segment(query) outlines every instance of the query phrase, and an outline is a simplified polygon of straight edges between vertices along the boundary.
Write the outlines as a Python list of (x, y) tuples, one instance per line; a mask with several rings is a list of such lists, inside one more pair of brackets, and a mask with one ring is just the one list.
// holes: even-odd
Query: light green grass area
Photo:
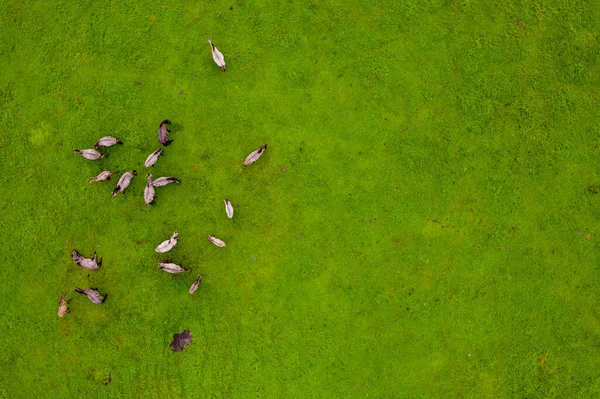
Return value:
[[(258, 1), (3, 1), (0, 5), (0, 231), (0, 398), (35, 398), (591, 398), (600, 396), (600, 172), (600, 8), (595, 1)], [(173, 121), (172, 143), (151, 171), (154, 176), (175, 176), (183, 182), (156, 189), (157, 199), (151, 207), (144, 206), (145, 158), (159, 147), (156, 131), (163, 118)], [(139, 172), (123, 195), (111, 198), (117, 179), (87, 185), (87, 179), (105, 170)], [(125, 145), (107, 148), (107, 158), (92, 162), (72, 153), (73, 149), (89, 148), (105, 134), (120, 138)], [(105, 261), (98, 271), (83, 270), (69, 258), (74, 247), (87, 257), (95, 250)], [(194, 341), (183, 352), (173, 353), (169, 345), (174, 333), (190, 328)], [(108, 299), (100, 306), (73, 292), (74, 287), (97, 287)], [(168, 254), (156, 254), (154, 248), (179, 228), (180, 243)], [(166, 258), (194, 270), (172, 276), (156, 268)], [(220, 71), (211, 58), (209, 36), (225, 57), (228, 72)], [(257, 163), (242, 168), (243, 158), (266, 142), (269, 148)], [(57, 318), (58, 299), (66, 292), (71, 312), (63, 319)], [(227, 196), (236, 207), (234, 219), (227, 219), (222, 199)], [(206, 276), (194, 296), (186, 292), (200, 272)], [(219, 248), (206, 241), (208, 233), (227, 241), (227, 248)]]

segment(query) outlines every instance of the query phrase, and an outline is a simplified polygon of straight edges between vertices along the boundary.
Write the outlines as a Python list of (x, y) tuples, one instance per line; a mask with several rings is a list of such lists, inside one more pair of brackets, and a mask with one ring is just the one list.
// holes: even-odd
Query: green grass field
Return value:
[[(600, 6), (594, 1), (291, 1), (234, 0), (209, 2), (0, 0), (0, 213), (0, 299), (0, 398), (591, 398), (600, 396), (600, 170)], [(175, 176), (183, 182), (159, 188), (154, 206), (144, 206), (145, 158), (159, 147), (156, 131), (163, 118), (173, 121), (172, 141), (151, 171), (154, 176)], [(107, 149), (107, 158), (92, 162), (72, 153), (109, 134), (125, 143)], [(118, 177), (89, 185), (86, 180), (105, 170), (139, 172), (123, 196), (111, 197)], [(81, 269), (69, 257), (75, 247), (87, 257), (95, 250), (105, 263), (97, 272)], [(176, 354), (168, 347), (174, 333), (190, 328), (194, 342)], [(98, 306), (72, 290), (96, 286), (108, 298)], [(168, 254), (156, 254), (154, 248), (179, 228), (180, 243)], [(157, 263), (168, 259), (194, 270), (172, 276), (157, 269)], [(255, 164), (242, 168), (243, 158), (266, 142), (269, 149)], [(208, 37), (226, 57), (227, 73), (213, 63)], [(63, 320), (57, 317), (59, 297), (66, 292), (70, 311)], [(227, 196), (235, 206), (235, 218), (227, 219), (222, 199)], [(219, 248), (206, 241), (208, 233), (227, 241), (227, 248)], [(205, 277), (194, 296), (186, 292), (200, 272)]]

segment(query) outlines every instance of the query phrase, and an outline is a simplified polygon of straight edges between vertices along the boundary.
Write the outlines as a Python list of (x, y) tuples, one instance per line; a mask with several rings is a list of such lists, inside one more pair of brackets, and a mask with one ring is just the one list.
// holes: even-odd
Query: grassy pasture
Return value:
[[(274, 1), (24, 1), (0, 1), (0, 209), (0, 299), (0, 398), (267, 398), (435, 398), (587, 398), (600, 396), (600, 321), (598, 281), (600, 277), (600, 129), (600, 8), (594, 1)], [(154, 176), (175, 176), (183, 183), (158, 188), (154, 206), (144, 206), (145, 158), (160, 146), (155, 133), (163, 118), (173, 121), (172, 143), (151, 170)], [(117, 179), (87, 185), (86, 180), (103, 170), (139, 172), (123, 196), (111, 197)], [(105, 134), (119, 137), (125, 145), (108, 148), (105, 160), (87, 161), (71, 151), (90, 147)], [(105, 262), (97, 272), (80, 269), (69, 257), (74, 247), (88, 257), (95, 249)], [(171, 352), (172, 333), (191, 330), (194, 342), (181, 353)], [(72, 292), (75, 287), (97, 287), (108, 299), (99, 306)], [(179, 228), (180, 242), (169, 254), (157, 255), (153, 248)], [(193, 270), (172, 276), (157, 269), (157, 263), (169, 259)], [(211, 61), (209, 36), (226, 58), (226, 74)], [(269, 149), (257, 163), (242, 168), (244, 157), (266, 142)], [(57, 318), (58, 299), (66, 292), (71, 312), (63, 319)], [(236, 206), (234, 219), (227, 219), (222, 200), (226, 196)], [(186, 292), (199, 272), (206, 276), (194, 296)], [(228, 242), (220, 249), (205, 240), (209, 233)]]

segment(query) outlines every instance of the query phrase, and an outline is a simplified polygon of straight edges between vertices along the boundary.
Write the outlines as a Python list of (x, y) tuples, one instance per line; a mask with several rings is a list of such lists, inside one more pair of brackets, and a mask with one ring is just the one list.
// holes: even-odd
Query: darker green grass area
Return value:
[[(0, 398), (192, 398), (196, 397), (369, 398), (461, 397), (586, 398), (600, 396), (600, 316), (598, 309), (600, 190), (599, 158), (600, 144), (600, 8), (591, 1), (488, 2), (454, 1), (236, 2), (8, 2), (0, 6), (0, 121), (4, 129), (0, 139), (0, 261), (0, 348)], [(171, 143), (151, 171), (154, 177), (175, 176), (183, 182), (158, 188), (154, 205), (144, 206), (145, 158), (160, 146), (155, 132), (164, 118), (174, 123)], [(124, 195), (110, 196), (118, 178), (87, 185), (86, 180), (103, 170), (139, 172)], [(87, 161), (71, 151), (90, 147), (105, 134), (118, 137), (125, 145), (108, 148), (105, 160)], [(95, 250), (105, 261), (98, 271), (81, 270), (69, 257), (73, 247), (88, 257)], [(190, 329), (194, 341), (183, 352), (173, 353), (169, 345), (175, 332)], [(74, 287), (96, 287), (108, 299), (100, 306), (73, 292)], [(179, 228), (180, 242), (169, 254), (155, 254), (154, 248)], [(190, 268), (191, 272), (173, 276), (156, 269), (166, 259)], [(226, 57), (226, 74), (212, 62), (208, 36)], [(257, 163), (242, 168), (243, 158), (266, 142), (269, 148)], [(71, 312), (62, 320), (57, 315), (59, 297), (66, 292)], [(227, 219), (222, 199), (226, 197), (236, 206), (234, 219)], [(206, 240), (208, 233), (227, 241), (227, 248), (217, 248)], [(186, 292), (200, 272), (205, 276), (195, 295)]]

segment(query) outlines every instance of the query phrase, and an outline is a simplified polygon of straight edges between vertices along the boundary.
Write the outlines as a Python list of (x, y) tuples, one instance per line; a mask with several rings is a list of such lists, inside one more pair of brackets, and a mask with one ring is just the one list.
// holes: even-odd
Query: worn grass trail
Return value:
[[(594, 397), (600, 392), (598, 281), (600, 196), (599, 153), (599, 9), (585, 1), (510, 2), (491, 4), (440, 1), (372, 2), (185, 2), (10, 2), (0, 6), (0, 120), (4, 129), (0, 139), (0, 263), (0, 398), (165, 397)], [(183, 182), (158, 188), (154, 206), (144, 206), (145, 158), (159, 147), (156, 131), (163, 118), (173, 121), (172, 143), (151, 170), (154, 176), (175, 176)], [(87, 185), (86, 180), (104, 170), (139, 172), (123, 196), (111, 197), (117, 179)], [(106, 159), (89, 162), (71, 151), (90, 147), (104, 135), (116, 135), (125, 145), (108, 148)], [(73, 247), (88, 257), (95, 249), (104, 260), (102, 269), (88, 273), (69, 259)], [(173, 333), (190, 328), (194, 343), (175, 355), (169, 347)], [(108, 299), (99, 306), (72, 292), (75, 287), (97, 287)], [(192, 272), (173, 276), (156, 269), (166, 259), (191, 267)], [(154, 248), (179, 228), (180, 242), (169, 254), (155, 254)], [(226, 74), (213, 63), (207, 38), (211, 36), (227, 62)], [(243, 158), (266, 142), (269, 148), (257, 163), (242, 168)], [(71, 311), (63, 320), (56, 316), (59, 297), (67, 292)], [(233, 220), (227, 219), (222, 200), (225, 196), (236, 206)], [(206, 276), (194, 296), (186, 292), (200, 272)], [(227, 241), (227, 248), (217, 248), (206, 240), (208, 233)]]

